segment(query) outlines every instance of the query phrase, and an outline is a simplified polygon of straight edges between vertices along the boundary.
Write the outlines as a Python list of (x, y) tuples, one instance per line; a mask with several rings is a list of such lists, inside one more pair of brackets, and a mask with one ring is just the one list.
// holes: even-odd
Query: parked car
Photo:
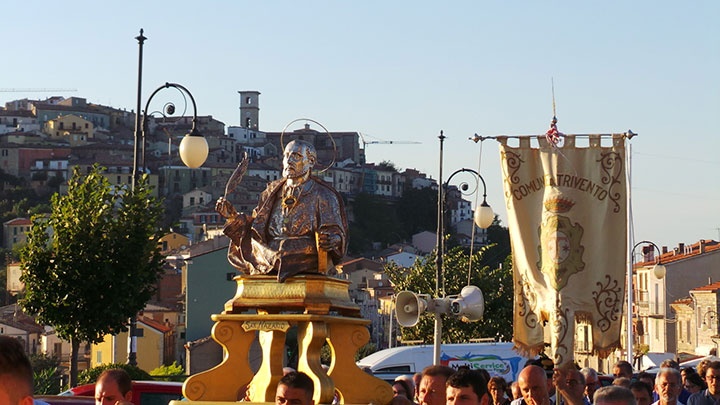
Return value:
[[(148, 381), (132, 381), (132, 397), (131, 402), (135, 405), (167, 405), (170, 401), (183, 399), (182, 392), (182, 382)], [(51, 405), (81, 405), (94, 404), (95, 384), (93, 383), (72, 388), (56, 396), (37, 396), (36, 399), (43, 401)]]

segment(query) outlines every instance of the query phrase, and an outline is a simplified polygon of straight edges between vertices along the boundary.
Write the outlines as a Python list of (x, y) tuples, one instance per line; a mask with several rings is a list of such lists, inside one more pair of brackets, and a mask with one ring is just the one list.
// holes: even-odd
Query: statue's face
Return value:
[(305, 146), (292, 140), (285, 148), (283, 159), (283, 176), (287, 178), (297, 178), (302, 177), (309, 173), (314, 163), (310, 157), (309, 158)]

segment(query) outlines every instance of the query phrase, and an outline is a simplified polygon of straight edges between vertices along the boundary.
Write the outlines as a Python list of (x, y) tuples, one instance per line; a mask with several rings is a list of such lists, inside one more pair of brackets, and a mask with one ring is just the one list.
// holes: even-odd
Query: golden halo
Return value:
[(280, 137), (281, 147), (284, 154), (285, 145), (283, 140), (285, 133), (289, 126), (299, 121), (308, 121), (318, 125), (324, 130), (331, 141), (333, 146), (333, 157), (332, 161), (328, 166), (321, 170), (316, 171), (319, 173), (323, 173), (333, 166), (336, 160), (337, 154), (337, 149), (336, 144), (332, 136), (328, 130), (324, 126), (318, 122), (314, 120), (306, 118), (299, 118), (289, 122), (283, 129), (281, 133), (281, 139)]

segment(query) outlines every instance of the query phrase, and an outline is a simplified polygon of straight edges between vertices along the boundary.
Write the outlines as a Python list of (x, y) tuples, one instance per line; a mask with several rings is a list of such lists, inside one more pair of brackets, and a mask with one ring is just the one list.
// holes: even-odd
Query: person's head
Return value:
[(390, 405), (411, 405), (415, 404), (411, 400), (406, 397), (401, 395), (398, 395), (393, 397), (389, 404)]
[(675, 404), (682, 389), (682, 378), (680, 372), (673, 368), (661, 368), (656, 378), (655, 390), (658, 394), (661, 404)]
[(680, 367), (678, 362), (672, 359), (666, 359), (661, 363), (660, 367), (663, 368), (673, 368), (679, 371)]
[(697, 373), (694, 368), (690, 367), (685, 367), (680, 370), (682, 377), (682, 381), (683, 385), (685, 384), (687, 376), (690, 374), (697, 374)]
[(508, 385), (506, 381), (503, 377), (495, 376), (490, 379), (487, 385), (487, 389), (491, 396), (494, 404), (500, 404), (505, 396), (507, 391)]
[(698, 392), (707, 388), (705, 381), (695, 372), (690, 372), (685, 374), (687, 375), (684, 377), (683, 386), (688, 392), (693, 393)]
[(132, 399), (131, 380), (127, 372), (121, 369), (107, 369), (98, 378), (95, 388), (95, 401), (96, 405), (113, 405), (119, 401), (129, 401)]
[(518, 379), (518, 384), (523, 398), (527, 404), (533, 403), (539, 405), (545, 405), (549, 404), (548, 384), (548, 379), (544, 369), (535, 365), (526, 366), (519, 374)]
[(462, 369), (457, 371), (453, 375), (449, 377), (446, 383), (446, 405), (479, 405), (483, 396), (486, 394), (486, 387), (487, 383), (482, 373), (475, 370)]
[(599, 378), (595, 369), (588, 367), (581, 369), (580, 371), (583, 375), (585, 379), (585, 394), (588, 399), (592, 400), (594, 393), (600, 386)]
[(520, 390), (519, 385), (517, 381), (513, 381), (510, 386), (513, 401), (514, 400), (520, 398), (522, 398), (522, 394)]
[(313, 405), (314, 384), (311, 378), (302, 372), (290, 372), (282, 377), (278, 383), (276, 391), (275, 403), (278, 405)]
[(708, 363), (707, 367), (705, 370), (704, 379), (710, 393), (715, 396), (720, 395), (720, 361), (715, 361)]
[(393, 383), (392, 388), (395, 397), (399, 395), (404, 396), (410, 400), (414, 399), (413, 398), (413, 390), (411, 386), (413, 380), (402, 379), (398, 376)]
[(438, 365), (434, 365), (428, 367), (423, 370), (422, 376), (418, 393), (418, 402), (422, 405), (445, 405), (446, 387), (447, 379), (454, 373), (453, 369), (449, 367)]
[(25, 353), (22, 345), (17, 339), (6, 336), (0, 336), (0, 404), (19, 405), (31, 405), (33, 402), (33, 375), (31, 365)]
[(585, 394), (586, 384), (586, 380), (584, 376), (580, 371), (576, 370), (570, 370), (565, 373), (567, 387), (573, 397), (582, 398)]
[(422, 377), (422, 373), (416, 373), (412, 376), (412, 380), (414, 385), (414, 398), (419, 398), (419, 390), (420, 384)]
[(632, 381), (628, 378), (622, 377), (618, 377), (613, 380), (612, 385), (619, 386), (621, 386), (629, 389)]
[(629, 389), (619, 386), (612, 385), (610, 386), (600, 388), (595, 392), (593, 400), (594, 405), (636, 405), (636, 400), (632, 393)]
[(310, 143), (300, 140), (292, 140), (285, 148), (283, 158), (283, 177), (290, 178), (299, 178), (308, 176), (317, 159), (317, 154), (314, 146)]
[(697, 372), (701, 377), (705, 378), (706, 372), (708, 366), (711, 362), (711, 360), (707, 359), (703, 359), (705, 360), (700, 361), (698, 365), (696, 367)]
[(642, 381), (637, 381), (631, 384), (630, 389), (632, 393), (635, 398), (637, 405), (650, 405), (654, 402), (653, 397), (653, 387)]
[(637, 376), (637, 380), (640, 381), (644, 382), (650, 386), (651, 388), (654, 387), (655, 383), (655, 376), (652, 374), (645, 372), (639, 372)]
[(613, 368), (613, 374), (615, 378), (622, 377), (629, 378), (627, 379), (632, 379), (633, 374), (633, 370), (631, 364), (626, 361), (618, 361)]

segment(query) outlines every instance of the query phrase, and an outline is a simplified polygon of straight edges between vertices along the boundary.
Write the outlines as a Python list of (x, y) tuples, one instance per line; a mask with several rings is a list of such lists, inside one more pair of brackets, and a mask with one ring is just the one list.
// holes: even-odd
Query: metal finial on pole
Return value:
[(555, 112), (555, 79), (552, 77), (550, 77), (550, 86), (552, 90), (553, 98), (553, 119), (557, 121), (557, 115)]

